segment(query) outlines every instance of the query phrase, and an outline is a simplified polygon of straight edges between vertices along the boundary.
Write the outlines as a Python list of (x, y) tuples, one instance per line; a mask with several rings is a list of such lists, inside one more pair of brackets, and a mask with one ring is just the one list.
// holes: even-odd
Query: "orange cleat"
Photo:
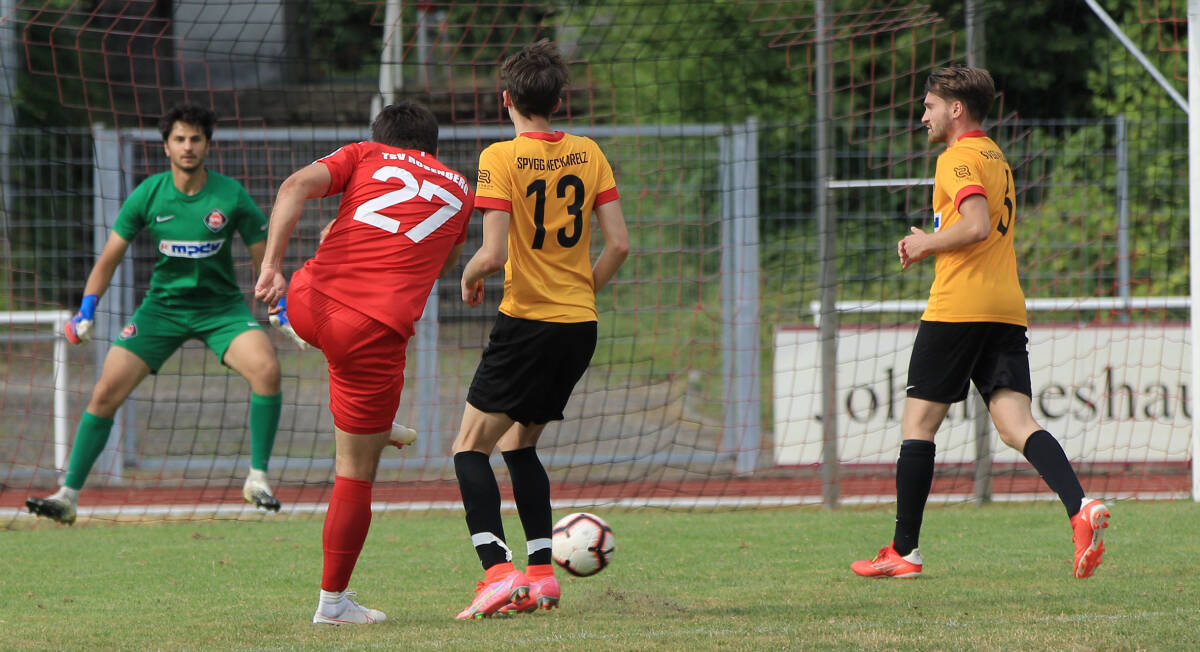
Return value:
[(519, 603), (528, 597), (530, 590), (530, 582), (522, 572), (514, 570), (500, 580), (489, 584), (482, 581), (478, 582), (475, 597), (471, 604), (455, 617), (460, 620), (479, 619), (489, 617), (509, 603)]
[(1071, 520), (1075, 547), (1074, 564), (1074, 576), (1079, 579), (1090, 577), (1102, 562), (1102, 557), (1105, 551), (1103, 540), (1104, 533), (1109, 524), (1110, 512), (1102, 502), (1094, 499), (1085, 499), (1080, 510)]
[(921, 574), (923, 563), (919, 550), (915, 549), (908, 554), (902, 557), (895, 550), (892, 543), (880, 550), (876, 557), (872, 560), (864, 560), (856, 561), (851, 564), (851, 570), (859, 576), (876, 578), (891, 577), (902, 579), (915, 578)]

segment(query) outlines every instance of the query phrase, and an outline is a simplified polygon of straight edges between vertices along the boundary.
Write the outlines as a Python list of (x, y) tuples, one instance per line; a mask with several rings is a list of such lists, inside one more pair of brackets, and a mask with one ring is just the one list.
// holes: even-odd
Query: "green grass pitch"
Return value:
[[(332, 649), (549, 650), (767, 650), (808, 649), (995, 650), (1200, 649), (1200, 505), (1190, 502), (1124, 502), (1113, 503), (1106, 559), (1093, 578), (1075, 581), (1070, 572), (1072, 549), (1066, 516), (1058, 502), (929, 508), (923, 533), (924, 576), (915, 580), (866, 580), (847, 570), (851, 560), (870, 556), (891, 536), (892, 508), (822, 510), (817, 508), (700, 512), (594, 509), (614, 527), (618, 547), (611, 567), (591, 578), (566, 578), (561, 610), (462, 623), (452, 617), (470, 601), (475, 581), (482, 576), (460, 515), (440, 512), (377, 515), (351, 584), (363, 604), (386, 611), (389, 621), (378, 626), (333, 628), (312, 625), (321, 565), (321, 519), (305, 518), (68, 527), (26, 521), (0, 534), (0, 649), (285, 650)], [(505, 514), (510, 545), (523, 563), (524, 542), (515, 515)]]

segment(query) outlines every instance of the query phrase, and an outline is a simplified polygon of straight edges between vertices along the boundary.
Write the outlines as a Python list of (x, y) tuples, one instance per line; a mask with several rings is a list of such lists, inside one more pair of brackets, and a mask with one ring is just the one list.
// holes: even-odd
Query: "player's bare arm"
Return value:
[(88, 276), (79, 310), (64, 327), (63, 334), (69, 343), (78, 345), (85, 344), (91, 340), (91, 331), (94, 320), (94, 310), (99, 299), (108, 288), (115, 270), (123, 258), (128, 246), (129, 242), (113, 230), (106, 244)]
[(594, 291), (598, 292), (608, 283), (628, 256), (630, 246), (627, 228), (619, 200), (614, 200), (598, 206), (594, 211), (604, 238), (604, 246), (592, 269)]
[(293, 173), (281, 184), (269, 218), (268, 235), (260, 267), (260, 274), (255, 287), (255, 298), (273, 307), (285, 293), (288, 284), (280, 267), (290, 234), (299, 220), (306, 200), (323, 196), (327, 193), (332, 179), (327, 167), (321, 163), (313, 163)]
[(497, 210), (488, 210), (484, 212), (483, 225), (483, 243), (479, 250), (474, 254), (465, 267), (461, 281), (462, 300), (470, 306), (479, 305), (482, 301), (484, 279), (502, 270), (508, 258), (508, 239), (509, 223), (511, 216), (509, 212)]
[(114, 231), (112, 231), (93, 267), (85, 284), (84, 295), (91, 295), (102, 296), (108, 288), (116, 269), (124, 257), (129, 245), (128, 241)]
[(266, 248), (266, 240), (262, 240), (246, 246), (251, 256), (255, 274), (260, 276), (261, 272), (261, 268)]
[(934, 233), (928, 233), (917, 227), (911, 227), (911, 233), (898, 243), (898, 253), (903, 269), (906, 269), (913, 263), (939, 252), (952, 250), (979, 242), (986, 239), (990, 232), (990, 223), (986, 198), (977, 194), (964, 199), (958, 208), (962, 219), (949, 227)]

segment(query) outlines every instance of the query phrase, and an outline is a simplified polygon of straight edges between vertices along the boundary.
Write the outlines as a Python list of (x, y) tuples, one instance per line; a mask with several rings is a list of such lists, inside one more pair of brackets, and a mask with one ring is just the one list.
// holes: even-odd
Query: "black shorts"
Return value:
[(497, 318), (467, 394), (467, 402), (483, 412), (502, 413), (523, 425), (540, 424), (563, 419), (563, 411), (574, 387), (589, 365), (597, 340), (597, 322), (559, 323), (519, 319), (500, 313)]
[(986, 402), (997, 388), (1006, 388), (1031, 397), (1031, 385), (1026, 327), (993, 322), (971, 322), (957, 323), (921, 321), (912, 350), (906, 392), (909, 397), (947, 404), (962, 401), (968, 396), (969, 382), (973, 381)]

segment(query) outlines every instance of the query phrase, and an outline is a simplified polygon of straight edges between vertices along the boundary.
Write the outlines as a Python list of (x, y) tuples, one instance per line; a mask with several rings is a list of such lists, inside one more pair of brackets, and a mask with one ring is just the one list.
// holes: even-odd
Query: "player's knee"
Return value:
[(255, 392), (264, 395), (273, 395), (279, 393), (281, 385), (281, 369), (277, 359), (273, 356), (267, 356), (256, 364), (252, 365), (245, 375)]
[(272, 393), (278, 393), (281, 381), (281, 371), (280, 366), (276, 358), (272, 355), (267, 364), (263, 365), (261, 381), (273, 389)]
[(87, 411), (95, 416), (111, 419), (127, 397), (127, 392), (123, 392), (118, 385), (101, 379), (94, 387)]
[(1021, 427), (1009, 427), (1003, 428), (997, 427), (998, 433), (1000, 438), (1003, 443), (1019, 452), (1023, 452), (1025, 444), (1031, 434), (1040, 428), (1034, 424)]
[(481, 452), (487, 454), (491, 454), (491, 445), (485, 448), (476, 437), (465, 436), (462, 433), (456, 438), (452, 444), (451, 451), (452, 455), (464, 452), (473, 451)]

